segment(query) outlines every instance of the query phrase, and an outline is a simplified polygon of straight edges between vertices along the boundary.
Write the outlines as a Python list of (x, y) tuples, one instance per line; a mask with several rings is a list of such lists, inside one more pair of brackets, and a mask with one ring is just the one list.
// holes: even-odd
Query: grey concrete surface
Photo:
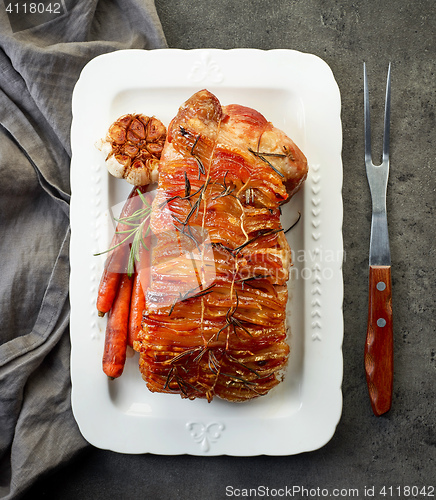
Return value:
[[(263, 49), (288, 48), (316, 54), (329, 64), (339, 85), (342, 101), (343, 141), (344, 261), (344, 343), (343, 414), (334, 437), (321, 450), (290, 457), (217, 458), (140, 456), (119, 455), (94, 449), (88, 450), (69, 468), (57, 472), (51, 480), (38, 484), (31, 493), (47, 498), (87, 498), (226, 499), (226, 485), (242, 488), (299, 486), (329, 489), (358, 488), (358, 498), (365, 498), (365, 489), (375, 485), (374, 498), (407, 498), (407, 490), (396, 490), (405, 486), (434, 487), (436, 483), (435, 392), (436, 372), (434, 211), (435, 203), (435, 108), (436, 6), (434, 1), (378, 0), (156, 0), (157, 9), (170, 47), (187, 49), (209, 47), (223, 48), (250, 47)], [(395, 358), (393, 408), (387, 415), (379, 418), (372, 415), (366, 387), (363, 360), (367, 315), (367, 274), (370, 221), (370, 198), (363, 162), (363, 61), (367, 63), (371, 89), (374, 157), (381, 153), (382, 119), (386, 73), (389, 60), (392, 64), (391, 166), (388, 190), (388, 208), (392, 261)], [(384, 497), (379, 493), (383, 487), (394, 487)]]

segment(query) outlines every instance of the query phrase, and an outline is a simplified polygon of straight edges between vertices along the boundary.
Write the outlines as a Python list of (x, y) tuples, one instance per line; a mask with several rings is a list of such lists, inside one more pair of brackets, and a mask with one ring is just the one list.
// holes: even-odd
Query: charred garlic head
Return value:
[(131, 184), (138, 186), (146, 185), (157, 180), (159, 161), (166, 138), (166, 128), (161, 121), (154, 117), (149, 117), (142, 114), (126, 114), (117, 119), (110, 127), (106, 137), (98, 146), (106, 156), (106, 163), (109, 173), (118, 178), (123, 178)]

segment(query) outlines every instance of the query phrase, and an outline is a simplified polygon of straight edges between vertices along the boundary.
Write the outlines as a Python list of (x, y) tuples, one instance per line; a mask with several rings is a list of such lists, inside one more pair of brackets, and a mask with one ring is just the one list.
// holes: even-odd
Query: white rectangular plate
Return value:
[[(75, 88), (73, 102), (71, 186), (71, 277), (70, 282), (72, 354), (71, 363), (73, 412), (84, 437), (94, 446), (124, 453), (140, 453), (210, 455), (288, 455), (316, 449), (327, 443), (335, 431), (342, 409), (342, 350), (343, 329), (342, 306), (343, 295), (342, 268), (342, 138), (339, 91), (329, 66), (316, 56), (288, 50), (263, 51), (250, 49), (218, 50), (214, 49), (184, 50), (163, 49), (150, 51), (136, 50), (120, 51), (97, 57), (85, 67)], [(101, 367), (106, 319), (98, 317), (94, 303), (105, 258), (92, 255), (108, 248), (114, 229), (112, 216), (118, 214), (131, 188), (124, 180), (114, 179), (107, 172), (102, 154), (95, 147), (97, 139), (104, 137), (110, 124), (122, 114), (135, 112), (158, 117), (167, 126), (182, 103), (195, 92), (204, 88), (213, 92), (223, 105), (235, 103), (255, 108), (277, 127), (285, 131), (304, 152), (309, 161), (309, 175), (304, 187), (283, 210), (283, 227), (288, 228), (301, 211), (302, 219), (288, 234), (294, 258), (288, 312), (291, 353), (285, 381), (268, 395), (240, 405), (217, 400), (211, 402), (182, 400), (179, 396), (149, 393), (140, 375), (137, 354), (130, 351), (123, 376), (110, 382)]]

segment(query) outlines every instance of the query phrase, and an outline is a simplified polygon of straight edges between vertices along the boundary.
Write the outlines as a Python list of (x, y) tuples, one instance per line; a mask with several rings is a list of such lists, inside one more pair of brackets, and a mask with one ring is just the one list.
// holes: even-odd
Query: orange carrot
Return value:
[(142, 319), (143, 312), (145, 307), (145, 296), (143, 288), (141, 283), (139, 274), (135, 272), (130, 309), (128, 339), (127, 343), (131, 347), (133, 347), (133, 343), (137, 338), (138, 333), (141, 329)]
[[(112, 240), (110, 248), (115, 248), (110, 251), (106, 259), (104, 270), (102, 274), (97, 297), (97, 308), (99, 316), (104, 316), (111, 308), (120, 283), (120, 274), (126, 271), (129, 252), (129, 240), (117, 247), (127, 236), (121, 232), (130, 229), (128, 225), (119, 222)], [(145, 187), (137, 187), (135, 186), (130, 193), (121, 213), (120, 219), (130, 216), (143, 204), (137, 192), (138, 188), (142, 193), (145, 192)]]
[(109, 313), (107, 325), (103, 358), (103, 370), (106, 375), (112, 379), (119, 377), (123, 373), (126, 356), (126, 353), (130, 304), (132, 291), (133, 279), (128, 277), (127, 273), (121, 275), (121, 279), (119, 288), (115, 298), (113, 306)]
[(109, 272), (106, 268), (103, 272), (99, 288), (97, 300), (97, 306), (98, 314), (101, 318), (111, 309), (116, 293), (118, 290), (121, 276), (120, 273)]
[[(148, 234), (149, 224), (145, 224), (143, 230), (143, 236), (145, 248), (141, 243), (139, 249), (139, 257), (136, 266), (136, 271), (134, 284), (132, 294), (129, 324), (128, 345), (133, 347), (133, 343), (137, 338), (138, 333), (142, 330), (142, 318), (145, 307), (145, 295), (150, 283), (151, 248), (152, 241), (151, 234)], [(152, 194), (148, 192), (145, 196), (150, 205), (152, 202)]]

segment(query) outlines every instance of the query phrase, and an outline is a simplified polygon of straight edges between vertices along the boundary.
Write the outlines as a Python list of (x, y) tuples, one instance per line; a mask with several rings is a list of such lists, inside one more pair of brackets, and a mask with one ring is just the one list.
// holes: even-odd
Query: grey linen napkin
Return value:
[(70, 400), (70, 365), (68, 280), (69, 276), (69, 203), (71, 99), (73, 88), (84, 65), (95, 56), (116, 50), (130, 48), (152, 49), (167, 47), (153, 0), (67, 0), (62, 3), (65, 13), (50, 21), (19, 31), (2, 8), (0, 13), (0, 499), (19, 498), (39, 476), (65, 462), (86, 445), (73, 418)]

